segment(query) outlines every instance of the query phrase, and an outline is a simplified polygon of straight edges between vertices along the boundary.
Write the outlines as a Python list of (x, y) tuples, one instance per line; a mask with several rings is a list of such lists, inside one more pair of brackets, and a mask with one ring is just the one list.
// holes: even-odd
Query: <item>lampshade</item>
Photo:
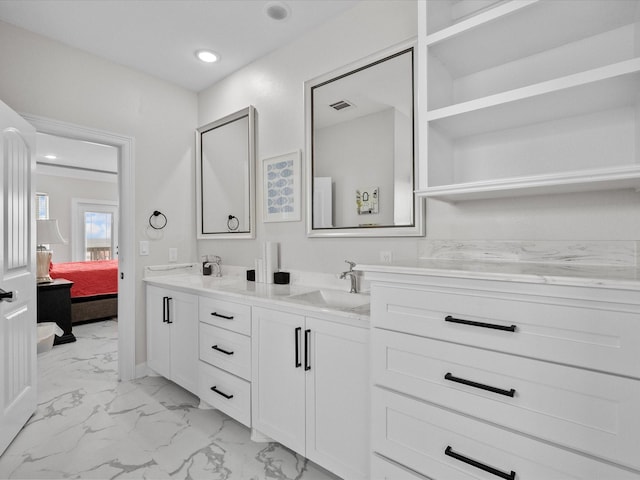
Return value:
[(67, 242), (62, 236), (59, 230), (58, 221), (54, 218), (49, 220), (37, 220), (37, 245), (48, 244), (66, 244)]
[(66, 244), (67, 242), (62, 236), (59, 230), (58, 222), (55, 218), (50, 220), (37, 220), (37, 237), (38, 251), (36, 252), (37, 264), (37, 271), (36, 278), (38, 283), (48, 283), (52, 282), (49, 272), (52, 254), (51, 250), (45, 250), (42, 245), (51, 244)]

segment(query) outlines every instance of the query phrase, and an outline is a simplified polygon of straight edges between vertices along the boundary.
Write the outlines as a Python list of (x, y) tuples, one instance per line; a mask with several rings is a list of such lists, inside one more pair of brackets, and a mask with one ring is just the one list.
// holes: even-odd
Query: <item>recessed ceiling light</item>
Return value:
[(286, 19), (290, 16), (291, 11), (288, 5), (282, 2), (269, 2), (265, 7), (264, 11), (267, 16), (272, 19), (278, 21), (282, 21)]
[(219, 55), (209, 50), (200, 50), (196, 52), (196, 54), (197, 58), (203, 62), (208, 63), (213, 63), (218, 61), (219, 59)]
[(56, 155), (52, 154), (46, 154), (48, 155), (44, 155), (44, 158), (51, 160), (56, 160), (58, 157)]

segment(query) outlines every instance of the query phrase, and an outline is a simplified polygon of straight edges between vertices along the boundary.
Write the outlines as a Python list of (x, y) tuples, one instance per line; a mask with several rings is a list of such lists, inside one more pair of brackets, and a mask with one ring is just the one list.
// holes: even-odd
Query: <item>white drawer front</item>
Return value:
[(373, 334), (373, 378), (376, 383), (446, 407), (556, 443), (636, 468), (640, 468), (640, 456), (637, 449), (640, 444), (640, 417), (637, 413), (640, 402), (640, 381), (632, 379), (539, 361), (375, 328)]
[(251, 335), (251, 307), (247, 305), (207, 298), (200, 297), (199, 306), (199, 315), (200, 321), (240, 333), (246, 335)]
[(220, 410), (241, 423), (249, 427), (251, 426), (250, 404), (251, 388), (250, 383), (226, 372), (201, 361), (199, 364), (199, 396), (203, 401)]
[(371, 464), (371, 476), (372, 480), (428, 480), (427, 478), (401, 466), (397, 465), (378, 455), (373, 454)]
[[(638, 355), (640, 334), (640, 312), (627, 305), (590, 301), (571, 300), (475, 290), (458, 291), (425, 287), (391, 286), (373, 284), (371, 313), (373, 326), (501, 351), (640, 378), (640, 355)], [(458, 320), (475, 322), (509, 328), (514, 324), (515, 332), (454, 322)]]
[(200, 359), (208, 363), (248, 380), (251, 378), (251, 341), (250, 337), (204, 323), (200, 321), (199, 332), (199, 351)]
[(470, 459), (504, 474), (519, 480), (591, 479), (596, 480), (638, 479), (638, 474), (606, 464), (494, 426), (379, 388), (374, 388), (373, 399), (373, 450), (435, 480), (446, 480), (454, 478), (493, 480), (500, 477), (465, 462), (461, 458)]

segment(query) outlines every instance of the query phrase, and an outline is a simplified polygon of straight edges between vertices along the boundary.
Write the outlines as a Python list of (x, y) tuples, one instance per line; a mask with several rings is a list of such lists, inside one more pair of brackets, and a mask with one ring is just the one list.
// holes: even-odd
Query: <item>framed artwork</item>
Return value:
[(301, 221), (301, 163), (299, 150), (283, 155), (269, 158), (262, 160), (263, 186), (263, 222)]

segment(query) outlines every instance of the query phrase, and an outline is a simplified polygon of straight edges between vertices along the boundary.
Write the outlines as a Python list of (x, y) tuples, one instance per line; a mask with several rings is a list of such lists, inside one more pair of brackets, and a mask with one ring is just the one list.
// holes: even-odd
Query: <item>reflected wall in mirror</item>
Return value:
[(417, 143), (414, 118), (416, 107), (414, 60), (414, 45), (410, 44), (389, 50), (305, 83), (307, 178), (307, 231), (309, 236), (424, 236), (422, 202), (414, 194), (416, 177)]
[(196, 130), (196, 149), (197, 239), (216, 238), (255, 238), (255, 130), (254, 126), (255, 110), (252, 105), (244, 109), (201, 127)]

